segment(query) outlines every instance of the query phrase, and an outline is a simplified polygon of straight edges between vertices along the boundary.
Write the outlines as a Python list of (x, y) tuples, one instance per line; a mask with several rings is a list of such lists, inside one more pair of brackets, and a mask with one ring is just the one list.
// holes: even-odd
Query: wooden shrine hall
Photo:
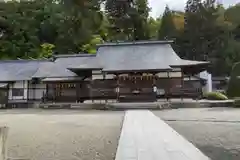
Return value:
[(39, 67), (38, 71), (34, 74), (33, 78), (41, 83), (46, 84), (46, 91), (43, 97), (43, 101), (66, 102), (82, 102), (85, 100), (94, 100), (101, 99), (105, 100), (110, 99), (115, 99), (122, 102), (156, 101), (157, 98), (199, 98), (201, 95), (205, 80), (200, 78), (198, 74), (206, 69), (209, 63), (207, 62), (187, 60), (181, 59), (174, 51), (171, 46), (172, 41), (141, 41), (137, 42), (106, 43), (98, 45), (97, 54), (95, 55), (87, 54), (65, 55), (54, 56), (53, 60), (45, 63)]

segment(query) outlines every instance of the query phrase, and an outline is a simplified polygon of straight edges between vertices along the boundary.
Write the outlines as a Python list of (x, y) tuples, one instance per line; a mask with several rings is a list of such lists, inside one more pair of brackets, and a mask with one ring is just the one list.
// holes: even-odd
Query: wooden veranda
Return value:
[[(54, 102), (83, 102), (86, 100), (115, 100), (119, 102), (153, 102), (160, 98), (164, 98), (168, 99), (173, 98), (192, 98), (196, 99), (202, 96), (202, 91), (201, 86), (194, 87), (194, 85), (191, 85), (191, 82), (184, 82), (182, 77), (171, 77), (161, 78), (154, 74), (148, 74), (146, 75), (137, 73), (139, 74), (123, 75), (118, 74), (112, 79), (83, 80), (81, 81), (57, 82), (47, 82), (47, 89), (46, 94), (43, 101)], [(154, 91), (154, 85), (157, 89), (157, 91)]]

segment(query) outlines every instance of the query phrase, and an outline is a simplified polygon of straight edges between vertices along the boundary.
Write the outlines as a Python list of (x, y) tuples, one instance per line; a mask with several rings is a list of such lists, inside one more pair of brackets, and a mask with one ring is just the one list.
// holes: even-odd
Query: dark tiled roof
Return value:
[(66, 68), (73, 69), (100, 69), (102, 68), (98, 60), (97, 59), (95, 54), (81, 54), (76, 56), (74, 56), (62, 57), (57, 58), (55, 62), (56, 63), (62, 66), (66, 66)]
[(159, 70), (164, 70), (171, 69), (171, 67), (191, 66), (192, 65), (206, 64), (209, 62), (202, 62), (186, 60), (181, 59), (174, 51), (171, 46), (171, 41), (154, 41), (152, 42), (144, 42), (122, 43), (111, 43), (100, 45), (98, 49), (97, 56), (100, 63), (104, 64), (103, 71), (128, 71), (151, 70), (155, 71)]
[(46, 63), (49, 61), (45, 60), (7, 60), (5, 61), (0, 61), (0, 81), (8, 81), (27, 80), (31, 80), (33, 75), (36, 73), (39, 67), (42, 63)]
[(90, 54), (76, 54), (74, 55), (62, 55), (54, 56), (55, 60), (54, 62), (50, 62), (42, 65), (40, 67), (36, 73), (33, 77), (38, 78), (43, 78), (64, 77), (71, 77), (78, 76), (73, 72), (69, 70), (73, 69), (71, 70), (78, 69), (96, 69), (101, 68), (96, 58), (96, 55)]
[(69, 77), (73, 77), (78, 76), (73, 72), (69, 70), (94, 69), (101, 69), (108, 72), (113, 71), (117, 72), (126, 71), (156, 71), (169, 70), (173, 67), (189, 66), (193, 66), (202, 64), (206, 64), (209, 62), (203, 62), (184, 60), (182, 59), (175, 53), (170, 44), (173, 41), (142, 41), (140, 42), (107, 43), (100, 45), (98, 49), (97, 56), (92, 54), (59, 55), (53, 57), (54, 61), (46, 60), (18, 60), (0, 61), (0, 81), (9, 81), (26, 80), (30, 80), (33, 78), (48, 78)]
[(53, 62), (49, 62), (41, 64), (36, 72), (33, 76), (33, 78), (38, 78), (55, 77), (72, 77), (77, 76), (77, 75), (69, 70), (64, 66), (62, 65), (58, 65), (57, 63)]

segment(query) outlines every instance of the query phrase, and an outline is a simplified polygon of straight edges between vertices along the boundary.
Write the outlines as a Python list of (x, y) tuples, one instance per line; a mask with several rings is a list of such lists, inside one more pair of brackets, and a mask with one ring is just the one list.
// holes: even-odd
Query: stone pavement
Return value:
[(147, 110), (141, 110), (137, 111), (127, 111), (125, 115), (124, 121), (120, 138), (115, 160), (210, 160), (205, 155), (192, 144), (185, 139), (159, 118), (154, 115), (154, 114)]

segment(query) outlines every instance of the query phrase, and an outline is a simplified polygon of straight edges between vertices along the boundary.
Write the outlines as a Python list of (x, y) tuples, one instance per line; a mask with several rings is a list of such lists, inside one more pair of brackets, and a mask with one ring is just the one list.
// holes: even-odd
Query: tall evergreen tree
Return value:
[(218, 10), (216, 4), (214, 0), (206, 0), (202, 2), (199, 0), (189, 0), (186, 7), (185, 20), (184, 33), (184, 37), (186, 41), (185, 45), (186, 44), (187, 44), (185, 54), (186, 52), (188, 58), (199, 60), (211, 60), (211, 57), (214, 57), (219, 50), (221, 46), (222, 42), (222, 37), (224, 33), (224, 28), (223, 28), (217, 24), (217, 20), (219, 16), (218, 14)]
[(107, 17), (110, 24), (109, 29), (110, 35), (112, 40), (123, 40), (130, 39), (130, 35), (132, 28), (132, 24), (131, 20), (130, 15), (131, 6), (133, 5), (133, 0), (128, 0), (124, 1), (118, 0), (106, 0), (105, 8)]
[(112, 35), (112, 39), (115, 40), (139, 40), (148, 39), (149, 37), (149, 33), (147, 25), (148, 14), (149, 12), (148, 4), (147, 0), (124, 0), (126, 1), (120, 0), (106, 0), (106, 8), (105, 6), (107, 16), (110, 24), (110, 34)]
[(102, 0), (93, 0), (89, 1), (75, 0), (59, 0), (62, 8), (62, 14), (64, 18), (58, 23), (63, 26), (59, 28), (58, 33), (62, 34), (62, 36), (58, 36), (56, 42), (56, 48), (58, 52), (63, 53), (77, 53), (81, 51), (81, 46), (89, 42), (90, 42), (93, 37), (94, 34), (99, 33), (101, 25), (103, 18), (102, 14), (100, 10), (100, 7)]
[(158, 30), (158, 39), (160, 40), (164, 40), (171, 39), (177, 35), (175, 35), (176, 33), (176, 29), (173, 21), (173, 17), (172, 12), (167, 5), (165, 8), (165, 10), (162, 17), (162, 21), (160, 26)]

